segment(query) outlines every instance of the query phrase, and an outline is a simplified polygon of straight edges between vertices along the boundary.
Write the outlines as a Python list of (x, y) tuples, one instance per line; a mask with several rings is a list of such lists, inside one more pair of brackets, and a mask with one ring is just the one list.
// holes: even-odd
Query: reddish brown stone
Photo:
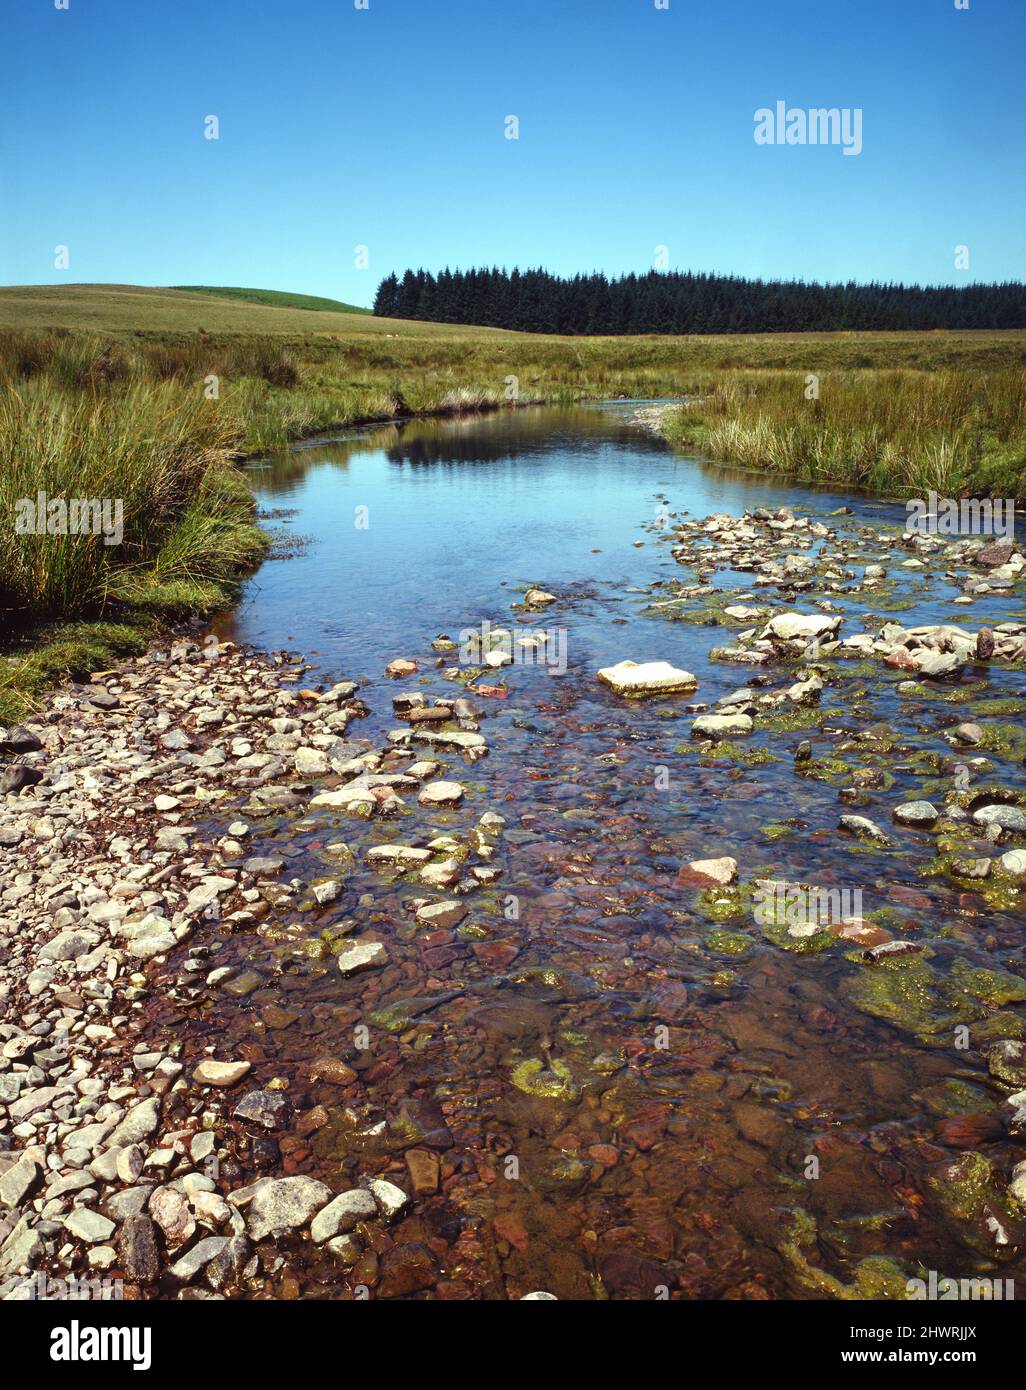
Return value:
[(430, 1195), (438, 1191), (439, 1179), (439, 1162), (436, 1154), (424, 1149), (412, 1149), (406, 1152), (405, 1159), (414, 1196)]
[(520, 1219), (512, 1212), (504, 1212), (496, 1215), (493, 1219), (493, 1228), (498, 1236), (520, 1251), (525, 1250), (529, 1243), (529, 1236)]
[(508, 966), (520, 953), (520, 948), (510, 941), (495, 941), (493, 942), (478, 942), (473, 945), (474, 954), (481, 963), (491, 969), (502, 969)]
[(295, 1127), (298, 1134), (304, 1137), (323, 1127), (327, 1123), (329, 1118), (327, 1110), (324, 1106), (317, 1106), (298, 1117)]
[(311, 1072), (312, 1079), (319, 1079), (341, 1085), (348, 1085), (356, 1080), (356, 1072), (339, 1058), (324, 1057), (317, 1060), (313, 1065)]

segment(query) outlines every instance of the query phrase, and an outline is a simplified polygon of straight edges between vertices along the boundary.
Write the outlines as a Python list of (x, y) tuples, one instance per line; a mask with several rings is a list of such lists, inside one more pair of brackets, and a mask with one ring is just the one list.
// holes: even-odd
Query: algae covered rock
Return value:
[(1026, 1232), (1017, 1203), (1008, 1197), (997, 1169), (986, 1156), (975, 1151), (966, 1151), (944, 1165), (928, 1180), (944, 1215), (964, 1245), (981, 1255), (1000, 1260), (1015, 1258), (1026, 1242)]
[(1026, 1000), (1026, 980), (1006, 970), (975, 967), (962, 958), (953, 963), (950, 974), (950, 987), (954, 994), (966, 996), (984, 1005), (997, 1006)]
[(527, 1094), (567, 1102), (577, 1100), (579, 1092), (568, 1066), (557, 1058), (547, 1065), (541, 1059), (527, 1059), (514, 1068), (511, 1079), (515, 1087)]
[(988, 1069), (993, 1077), (1011, 1090), (1016, 1091), (1026, 1088), (1026, 1043), (1020, 1040), (1003, 1039), (991, 1045), (987, 1053)]
[(886, 958), (860, 971), (846, 983), (845, 992), (857, 1009), (882, 1019), (923, 1040), (933, 1040), (936, 1034), (949, 1031), (961, 1020), (948, 1009), (942, 992), (940, 978), (922, 955), (900, 955)]
[(817, 1231), (814, 1219), (805, 1211), (799, 1208), (794, 1214), (788, 1238), (779, 1247), (780, 1253), (792, 1269), (799, 1284), (824, 1296), (844, 1301), (857, 1300), (904, 1300), (908, 1297), (909, 1277), (901, 1264), (890, 1256), (870, 1256), (859, 1261), (853, 1269), (854, 1281), (848, 1284), (812, 1263), (809, 1257), (817, 1245)]

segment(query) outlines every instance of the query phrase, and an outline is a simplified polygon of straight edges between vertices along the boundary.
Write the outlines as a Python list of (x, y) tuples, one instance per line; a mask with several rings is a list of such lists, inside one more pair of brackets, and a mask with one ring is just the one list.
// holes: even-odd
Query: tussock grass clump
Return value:
[(889, 370), (833, 371), (821, 374), (811, 397), (808, 373), (748, 371), (713, 376), (700, 399), (668, 417), (664, 431), (676, 444), (695, 447), (716, 459), (818, 482), (833, 482), (901, 496), (926, 495), (931, 489), (944, 496), (1000, 494), (1026, 501), (1026, 370), (1008, 366), (990, 371), (932, 371)]
[[(115, 392), (85, 388), (69, 392), (54, 391), (52, 380), (34, 377), (19, 390), (8, 388), (0, 397), (0, 618), (12, 629), (31, 622), (104, 610), (119, 576), (181, 564), (183, 528), (196, 539), (189, 558), (190, 578), (203, 543), (210, 548), (208, 562), (227, 574), (226, 537), (252, 517), (250, 497), (220, 481), (230, 472), (229, 456), (242, 440), (242, 429), (236, 417), (166, 383), (135, 383)], [(116, 544), (114, 529), (77, 534), (59, 534), (60, 522), (37, 505), (34, 516), (25, 512), (25, 501), (35, 504), (41, 492), (46, 499), (86, 499), (107, 505), (106, 518), (121, 515)], [(19, 533), (27, 518), (36, 530)]]

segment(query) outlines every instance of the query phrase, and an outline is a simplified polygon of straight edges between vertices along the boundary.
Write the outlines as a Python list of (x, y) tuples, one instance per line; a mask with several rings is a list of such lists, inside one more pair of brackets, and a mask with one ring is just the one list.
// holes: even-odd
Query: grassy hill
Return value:
[(170, 286), (171, 291), (207, 295), (212, 297), (261, 304), (277, 308), (294, 308), (350, 314), (371, 314), (372, 310), (333, 299), (288, 292), (253, 288), (196, 286)]
[[(195, 333), (201, 329), (211, 334), (280, 335), (302, 336), (320, 334), (433, 337), (467, 336), (466, 327), (376, 318), (366, 310), (314, 299), (315, 307), (303, 307), (304, 296), (262, 291), (169, 288), (95, 284), (64, 285), (0, 287), (0, 331), (60, 328), (110, 334), (144, 334), (158, 337), (171, 334)], [(518, 336), (499, 329), (472, 330), (475, 335), (514, 338)], [(245, 295), (270, 295), (274, 302), (254, 302)]]

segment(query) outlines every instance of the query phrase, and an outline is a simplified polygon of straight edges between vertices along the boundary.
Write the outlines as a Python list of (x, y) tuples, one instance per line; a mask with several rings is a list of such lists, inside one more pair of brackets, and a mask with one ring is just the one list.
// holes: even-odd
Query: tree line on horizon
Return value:
[(740, 276), (656, 271), (610, 278), (600, 272), (561, 277), (539, 269), (509, 271), (493, 267), (431, 273), (422, 269), (388, 276), (378, 286), (373, 311), (377, 316), (570, 335), (671, 334), (960, 329), (1012, 329), (1026, 327), (1026, 285), (1020, 282), (938, 286), (848, 282), (843, 284), (749, 279)]

